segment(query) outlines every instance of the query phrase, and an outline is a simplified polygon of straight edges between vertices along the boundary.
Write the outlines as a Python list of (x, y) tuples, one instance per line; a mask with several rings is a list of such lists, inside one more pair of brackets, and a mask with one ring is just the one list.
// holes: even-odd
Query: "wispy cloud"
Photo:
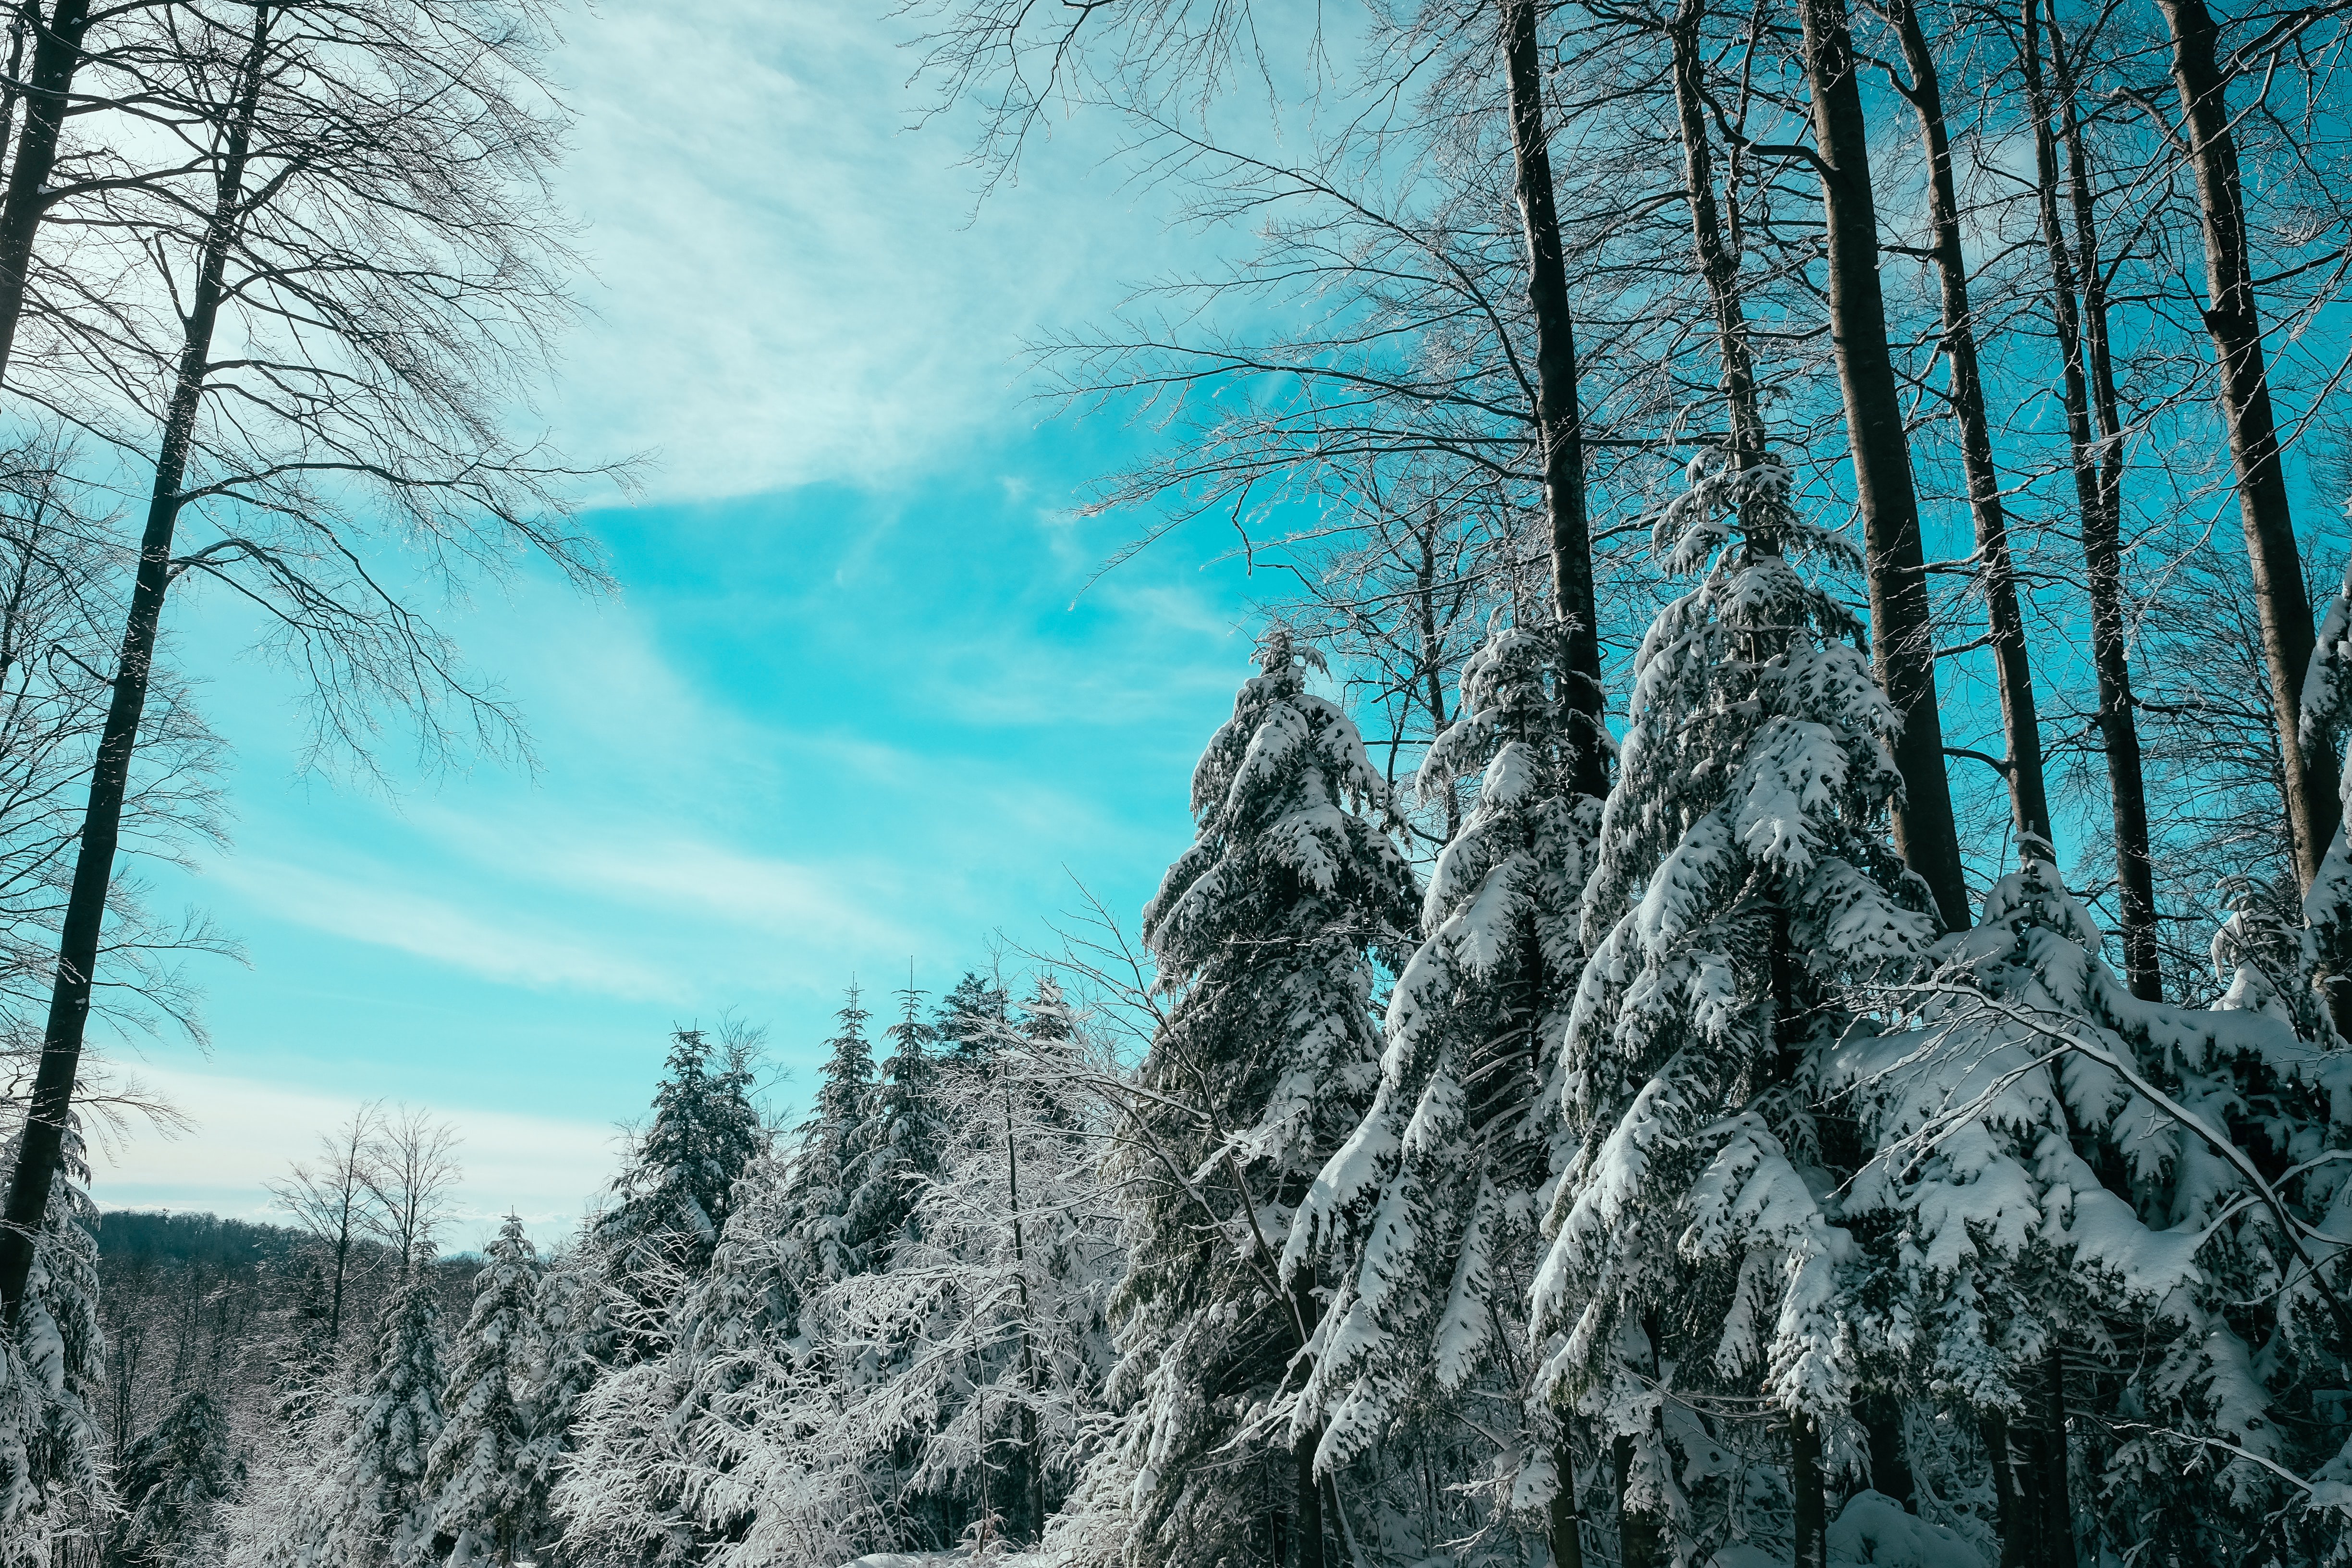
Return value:
[[(100, 1194), (106, 1206), (194, 1209), (246, 1217), (272, 1218), (265, 1184), (315, 1152), (316, 1137), (346, 1121), (359, 1107), (355, 1098), (239, 1077), (173, 1068), (142, 1068), (138, 1077), (190, 1119), (190, 1131), (173, 1138), (140, 1125), (116, 1145), (97, 1152)], [(568, 1233), (593, 1194), (610, 1179), (620, 1148), (616, 1128), (459, 1104), (435, 1103), (425, 1108), (458, 1130), (464, 1174), (457, 1194), (457, 1215), (442, 1239), (445, 1248), (477, 1247), (508, 1211), (520, 1215), (543, 1242)]]
[(561, 930), (530, 929), (511, 911), (493, 917), (460, 908), (443, 898), (358, 877), (328, 873), (277, 860), (247, 857), (221, 861), (215, 877), (262, 911), (337, 936), (393, 949), (495, 981), (534, 987), (574, 989), (629, 1000), (675, 1000), (682, 994), (677, 980), (635, 957)]

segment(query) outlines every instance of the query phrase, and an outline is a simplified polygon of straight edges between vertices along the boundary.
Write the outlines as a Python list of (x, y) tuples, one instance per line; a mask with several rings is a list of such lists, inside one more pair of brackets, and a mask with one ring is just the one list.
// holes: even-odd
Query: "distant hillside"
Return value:
[(102, 1258), (122, 1262), (188, 1262), (227, 1269), (248, 1264), (285, 1264), (300, 1255), (310, 1241), (305, 1233), (282, 1226), (202, 1214), (126, 1209), (103, 1212), (98, 1237)]

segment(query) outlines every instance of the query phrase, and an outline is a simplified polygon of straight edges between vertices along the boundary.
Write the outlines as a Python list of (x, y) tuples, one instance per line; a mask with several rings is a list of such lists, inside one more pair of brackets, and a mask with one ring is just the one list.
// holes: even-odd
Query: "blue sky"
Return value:
[(769, 1026), (780, 1101), (796, 1095), (845, 980), (943, 990), (1000, 930), (1022, 942), (1075, 900), (1074, 875), (1130, 918), (1185, 838), (1189, 765), (1247, 666), (1240, 576), (1180, 541), (1079, 593), (1134, 520), (1073, 520), (1074, 491), (1137, 438), (1110, 420), (1058, 420), (1029, 396), (1019, 350), (1024, 338), (1109, 311), (1130, 284), (1166, 267), (1171, 240), (1153, 195), (1121, 184), (1108, 125), (1066, 122), (977, 214), (958, 125), (904, 130), (919, 106), (895, 24), (850, 5), (608, 4), (572, 21), (563, 69), (580, 120), (566, 182), (596, 268), (563, 376), (540, 412), (575, 455), (659, 454), (639, 498), (594, 515), (624, 592), (593, 603), (530, 575), (452, 611), (448, 624), (527, 712), (541, 766), (408, 780), (389, 795), (298, 773), (299, 719), (292, 685), (244, 653), (233, 607), (193, 598), (174, 607), (176, 636), (234, 752), (234, 848), (156, 879), (158, 902), (205, 907), (246, 944), (250, 966), (205, 965), (213, 1050), (149, 1040), (119, 1054), (194, 1120), (176, 1140), (139, 1131), (100, 1158), (100, 1201), (257, 1213), (264, 1182), (365, 1098), (430, 1105), (466, 1135), (470, 1215), (448, 1239), (470, 1246), (484, 1217), (515, 1205), (550, 1236), (565, 1227), (613, 1167), (614, 1124), (642, 1112), (672, 1026), (736, 1014)]

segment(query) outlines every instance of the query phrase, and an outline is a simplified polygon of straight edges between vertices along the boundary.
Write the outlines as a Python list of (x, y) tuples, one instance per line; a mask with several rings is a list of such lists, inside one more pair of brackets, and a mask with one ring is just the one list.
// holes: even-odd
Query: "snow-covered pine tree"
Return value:
[(340, 1463), (334, 1501), (313, 1524), (295, 1568), (402, 1568), (431, 1553), (434, 1501), (425, 1488), (428, 1458), (446, 1420), (440, 1398), (445, 1386), (436, 1275), (431, 1242), (418, 1242), (405, 1279), (383, 1311), (370, 1374), (349, 1401), (351, 1426)]
[(1009, 1016), (1009, 1000), (1004, 991), (992, 979), (976, 972), (966, 972), (942, 1001), (934, 1026), (950, 1056), (962, 1057), (990, 1049)]
[(2252, 1560), (2286, 1542), (2291, 1562), (2344, 1522), (2288, 1507), (2274, 1466), (2309, 1476), (2335, 1447), (2315, 1439), (2311, 1394), (2342, 1376), (2340, 1252), (2312, 1244), (2352, 1215), (2340, 1158), (2347, 1131), (2324, 1107), (2352, 1100), (2352, 1064), (2298, 1037), (2286, 1019), (2250, 1006), (2211, 1012), (2137, 1000), (2099, 958), (2102, 932), (2062, 882), (2043, 847), (2031, 845), (2021, 866), (1990, 892), (1979, 925), (1952, 943), (1929, 986), (1919, 1028), (1850, 1042), (1833, 1077), (1851, 1083), (1864, 1142), (1876, 1153), (1854, 1178), (1845, 1211), (1870, 1247), (1890, 1342), (1942, 1406), (1979, 1412), (1996, 1484), (2004, 1560), (2070, 1563), (2138, 1546), (2168, 1562)]
[(942, 1107), (951, 1137), (889, 1268), (846, 1279), (828, 1292), (825, 1306), (838, 1355), (881, 1369), (853, 1390), (840, 1426), (856, 1444), (842, 1459), (875, 1477), (903, 1471), (907, 1496), (929, 1500), (928, 1516), (906, 1518), (902, 1529), (982, 1543), (1034, 1542), (1074, 1478), (1110, 1363), (1107, 1298), (1121, 1269), (1115, 1201), (1095, 1152), (1108, 1128), (1100, 1087), (1117, 1069), (1050, 981), (1044, 981), (1020, 1026), (1003, 1019), (975, 1049), (943, 1065)]
[[(104, 1376), (102, 1328), (98, 1305), (98, 1213), (88, 1194), (89, 1171), (78, 1116), (68, 1126), (23, 1300), (13, 1323), (0, 1326), (0, 1568), (43, 1568), (81, 1542), (94, 1549), (115, 1498), (107, 1475), (104, 1436), (94, 1415)], [(12, 1138), (4, 1159), (15, 1159)]]
[(532, 1437), (518, 1463), (530, 1490), (522, 1512), (536, 1521), (549, 1519), (551, 1493), (570, 1464), (578, 1414), (612, 1356), (614, 1297), (584, 1229), (578, 1244), (554, 1256), (541, 1268), (532, 1299), (533, 1338), (541, 1355), (524, 1402), (532, 1416)]
[(273, 1412), (280, 1427), (289, 1429), (308, 1421), (331, 1394), (339, 1366), (338, 1348), (331, 1336), (332, 1303), (325, 1268), (314, 1262), (302, 1270), (296, 1300), (282, 1333), (273, 1372)]
[(192, 1568), (218, 1559), (217, 1512), (238, 1481), (228, 1423), (207, 1392), (198, 1387), (180, 1396), (148, 1431), (131, 1443), (118, 1469), (117, 1489), (124, 1510), (116, 1526), (111, 1561), (127, 1568)]
[(879, 1095), (866, 1026), (871, 1016), (862, 1005), (862, 992), (853, 981), (836, 1016), (837, 1032), (826, 1044), (828, 1054), (813, 1113), (795, 1130), (793, 1152), (784, 1177), (792, 1194), (786, 1223), (804, 1260), (799, 1266), (808, 1290), (864, 1270), (869, 1264), (847, 1218), (854, 1197), (865, 1182), (865, 1167), (880, 1112)]
[(1172, 1004), (1140, 1067), (1132, 1112), (1123, 1122), (1114, 1173), (1131, 1191), (1130, 1270), (1119, 1295), (1121, 1359), (1110, 1389), (1129, 1422), (1119, 1458), (1132, 1476), (1132, 1547), (1139, 1564), (1206, 1564), (1246, 1556), (1319, 1568), (1325, 1559), (1324, 1490), (1312, 1471), (1319, 1433), (1289, 1441), (1286, 1411), (1328, 1280), (1305, 1268), (1285, 1286), (1279, 1258), (1291, 1218), (1318, 1173), (1364, 1115), (1379, 1074), (1372, 954), (1399, 963), (1414, 918), (1414, 879), (1390, 836), (1394, 808), (1353, 724), (1335, 703), (1307, 691), (1301, 652), (1280, 627), (1261, 641), (1258, 673), (1240, 689), (1232, 719), (1213, 737), (1192, 777), (1197, 841), (1171, 868), (1144, 914), (1144, 937)]
[(901, 1017), (885, 1031), (893, 1049), (883, 1068), (884, 1078), (875, 1111), (860, 1141), (857, 1184), (848, 1198), (845, 1218), (848, 1250), (872, 1270), (887, 1268), (893, 1249), (907, 1238), (922, 1184), (935, 1174), (947, 1137), (940, 1105), (939, 1067), (926, 1047), (939, 1037), (919, 1013), (923, 994), (913, 987), (901, 991)]
[[(1416, 787), (1426, 799), (1475, 777), (1477, 797), (1460, 830), (1441, 853), (1422, 908), (1422, 941), (1390, 993), (1379, 1086), (1369, 1111), (1316, 1182), (1291, 1228), (1284, 1268), (1294, 1276), (1323, 1251), (1333, 1252), (1339, 1279), (1293, 1426), (1300, 1435), (1323, 1426), (1318, 1465), (1336, 1470), (1375, 1450), (1410, 1413), (1415, 1442), (1482, 1447), (1497, 1410), (1525, 1403), (1525, 1301), (1538, 1254), (1539, 1192), (1549, 1179), (1545, 1130), (1537, 1114), (1582, 963), (1578, 910), (1601, 804), (1571, 793), (1572, 711), (1559, 691), (1563, 675), (1550, 632), (1498, 626), (1463, 668), (1459, 717), (1428, 751)], [(1529, 1443), (1522, 1434), (1483, 1466), (1487, 1498), (1527, 1471), (1520, 1504), (1540, 1507), (1554, 1489), (1556, 1437), (1549, 1430)], [(1470, 1426), (1441, 1437), (1438, 1425), (1466, 1414)], [(1488, 1522), (1474, 1516), (1445, 1533), (1465, 1534)], [(1396, 1490), (1377, 1482), (1358, 1489), (1376, 1500)], [(1569, 1562), (1575, 1544), (1560, 1541), (1554, 1556)], [(1576, 1528), (1564, 1499), (1559, 1528)]]
[(528, 1454), (533, 1435), (530, 1401), (539, 1353), (535, 1304), (539, 1273), (536, 1252), (518, 1215), (509, 1215), (489, 1246), (475, 1283), (475, 1303), (455, 1345), (450, 1380), (442, 1402), (446, 1420), (429, 1454), (424, 1489), (431, 1501), (436, 1556), (446, 1550), (453, 1568), (488, 1562), (508, 1563), (538, 1535), (540, 1521), (532, 1516), (537, 1497)]
[[(1689, 488), (1658, 517), (1653, 542), (1668, 573), (1697, 583), (1659, 612), (1637, 652), (1619, 777), (1605, 805), (1582, 917), (1588, 951), (1559, 1063), (1560, 1173), (1531, 1310), (1547, 1379), (1609, 1443), (1622, 1562), (1630, 1568), (1697, 1559), (1733, 1532), (1789, 1538), (1801, 1568), (1823, 1562), (1827, 1471), (1851, 1456), (1860, 1383), (1841, 1283), (1853, 1243), (1823, 1196), (1834, 1189), (1819, 1110), (1820, 1058), (1847, 1026), (1841, 989), (1915, 967), (1936, 936), (1925, 888), (1904, 870), (1884, 837), (1898, 780), (1888, 745), (1900, 719), (1875, 684), (1852, 614), (1795, 570), (1796, 553), (1845, 554), (1835, 537), (1793, 515), (1784, 468), (1706, 453), (1689, 466)], [(1779, 1437), (1698, 1419), (1693, 1397), (1760, 1402), (1786, 1435), (1784, 1468)]]
[(591, 1226), (590, 1243), (612, 1282), (636, 1308), (617, 1324), (613, 1354), (623, 1363), (654, 1352), (646, 1324), (657, 1321), (672, 1303), (661, 1295), (679, 1277), (693, 1279), (706, 1266), (726, 1217), (735, 1182), (762, 1147), (764, 1135), (752, 1101), (751, 1038), (732, 1035), (718, 1040), (699, 1028), (677, 1030), (648, 1127), (636, 1144), (632, 1161), (613, 1186), (616, 1200)]

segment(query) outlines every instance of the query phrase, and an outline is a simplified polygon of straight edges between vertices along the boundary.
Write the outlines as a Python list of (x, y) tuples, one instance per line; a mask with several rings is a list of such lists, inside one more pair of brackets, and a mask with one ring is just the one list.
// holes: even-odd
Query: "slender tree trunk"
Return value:
[[(1314, 1465), (1323, 1429), (1319, 1423), (1301, 1436), (1293, 1448), (1295, 1548), (1290, 1568), (1326, 1568), (1325, 1527), (1322, 1488)], [(1319, 1311), (1313, 1294), (1313, 1269), (1301, 1270), (1293, 1288), (1293, 1308), (1302, 1332), (1311, 1337)]]
[(5, 377), (27, 288), (31, 258), (39, 225), (52, 198), (47, 188), (54, 167), (71, 84), (81, 61), (83, 38), (89, 23), (89, 0), (56, 0), (46, 20), (35, 12), (37, 31), (31, 78), (26, 88), (26, 117), (0, 208), (0, 381)]
[(1875, 672), (1903, 720), (1893, 750), (1906, 789), (1894, 815), (1896, 844), (1907, 863), (1926, 882), (1948, 927), (1965, 928), (1971, 917), (1958, 848), (1937, 696), (1932, 625), (1916, 496), (1878, 270), (1879, 247), (1864, 118), (1845, 0), (1799, 0), (1824, 202), (1830, 316), (1863, 520)]
[(2270, 393), (2246, 228), (2242, 180), (2227, 103), (2228, 80), (2219, 68), (2217, 27), (2203, 0), (2158, 0), (2172, 43), (2172, 75), (2184, 112), (2183, 130), (2198, 190), (2210, 289), (2203, 320), (2214, 347), (2278, 737), (2296, 869), (2301, 886), (2307, 891), (2337, 827), (2341, 809), (2323, 768), (2306, 754), (2300, 735), (2300, 693), (2315, 646), (2314, 618), (2301, 572)]
[(1682, 0), (1668, 27), (1675, 98), (1696, 256), (1715, 319), (1728, 436), (1733, 455), (1743, 470), (1763, 454), (1765, 437), (1758, 403), (1752, 356), (1738, 274), (1740, 258), (1727, 242), (1714, 186), (1712, 150), (1706, 128), (1700, 31), (1706, 12), (1705, 0)]
[(1913, 0), (1896, 0), (1890, 11), (1913, 81), (1906, 94), (1916, 110), (1929, 158), (1932, 245), (1941, 296), (1941, 343), (1949, 374), (1948, 395), (1959, 430), (1961, 457), (1978, 549), (1978, 579), (1985, 594), (2002, 718), (2013, 826), (2017, 834), (2051, 841), (2052, 825), (2031, 665), (1979, 366), (1950, 144), (1936, 62)]
[(2075, 262), (2061, 217), (2057, 147), (2041, 68), (2040, 16), (2042, 0), (2023, 0), (2021, 61), (2033, 120), (2040, 221), (2050, 265), (2053, 315), (2061, 357), (2061, 375), (2092, 615), (2092, 645), (2099, 702), (2098, 722), (2106, 765), (2116, 839), (2120, 921), (2127, 978), (2135, 994), (2152, 1001), (2160, 995), (2147, 803), (2127, 666), (2127, 633), (2122, 600), (2119, 517), (2108, 509), (2109, 490), (2103, 479), (2099, 443), (2093, 432)]
[(1992, 1472), (1995, 1490), (1996, 1522), (2000, 1542), (2000, 1568), (2032, 1568), (2035, 1532), (2032, 1518), (2020, 1489), (2008, 1421), (2000, 1411), (1991, 1411), (1980, 1416), (1979, 1430)]
[(2078, 1568), (2079, 1560), (2074, 1539), (2069, 1468), (2068, 1415), (2063, 1353), (2053, 1347), (2045, 1363), (2044, 1416), (2047, 1426), (2039, 1457), (2043, 1474), (2040, 1484), (2042, 1568)]
[(1549, 1508), (1549, 1543), (1552, 1568), (1584, 1568), (1581, 1531), (1582, 1514), (1577, 1500), (1574, 1456), (1567, 1441), (1562, 1441), (1553, 1449), (1553, 1460), (1559, 1483)]
[(1045, 1515), (1044, 1498), (1044, 1468), (1036, 1407), (1041, 1392), (1031, 1328), (1031, 1310), (1018, 1185), (1017, 1152), (1010, 1080), (1004, 1082), (1004, 1126), (1007, 1141), (1008, 1196), (1022, 1322), (1020, 1339), (1020, 1356), (1026, 1397), (1019, 1416), (1025, 1468), (1024, 1500), (1031, 1512), (1028, 1527), (1035, 1532), (1031, 1539), (1041, 1540)]
[(269, 14), (266, 5), (256, 7), (252, 42), (241, 68), (238, 98), (228, 130), (215, 201), (199, 259), (173, 389), (167, 409), (141, 551), (108, 711), (102, 726), (64, 921), (42, 1053), (0, 1224), (0, 1309), (12, 1313), (22, 1299), (68, 1127), (92, 994), (93, 979), (131, 763), (150, 681), (163, 604), (171, 580), (172, 548), (195, 421), (203, 397), (229, 252), (240, 228), (248, 142), (261, 81)]
[(1622, 1568), (1664, 1568), (1672, 1560), (1665, 1541), (1663, 1519), (1652, 1512), (1630, 1507), (1625, 1500), (1632, 1477), (1633, 1445), (1630, 1437), (1621, 1436), (1613, 1440), (1612, 1451), (1614, 1487), (1619, 1504), (1619, 1559)]
[(1576, 349), (1565, 277), (1564, 253), (1549, 160), (1537, 29), (1537, 0), (1501, 0), (1517, 192), (1529, 258), (1529, 298), (1536, 328), (1538, 426), (1542, 447), (1546, 513), (1549, 530), (1555, 615), (1562, 629), (1568, 689), (1564, 695), (1584, 731), (1573, 760), (1570, 786), (1576, 793), (1598, 798), (1607, 794), (1608, 779), (1601, 658), (1577, 384)]
[(1810, 1415), (1799, 1414), (1790, 1421), (1790, 1482), (1792, 1497), (1793, 1568), (1827, 1568), (1827, 1510), (1822, 1441), (1818, 1428)]

